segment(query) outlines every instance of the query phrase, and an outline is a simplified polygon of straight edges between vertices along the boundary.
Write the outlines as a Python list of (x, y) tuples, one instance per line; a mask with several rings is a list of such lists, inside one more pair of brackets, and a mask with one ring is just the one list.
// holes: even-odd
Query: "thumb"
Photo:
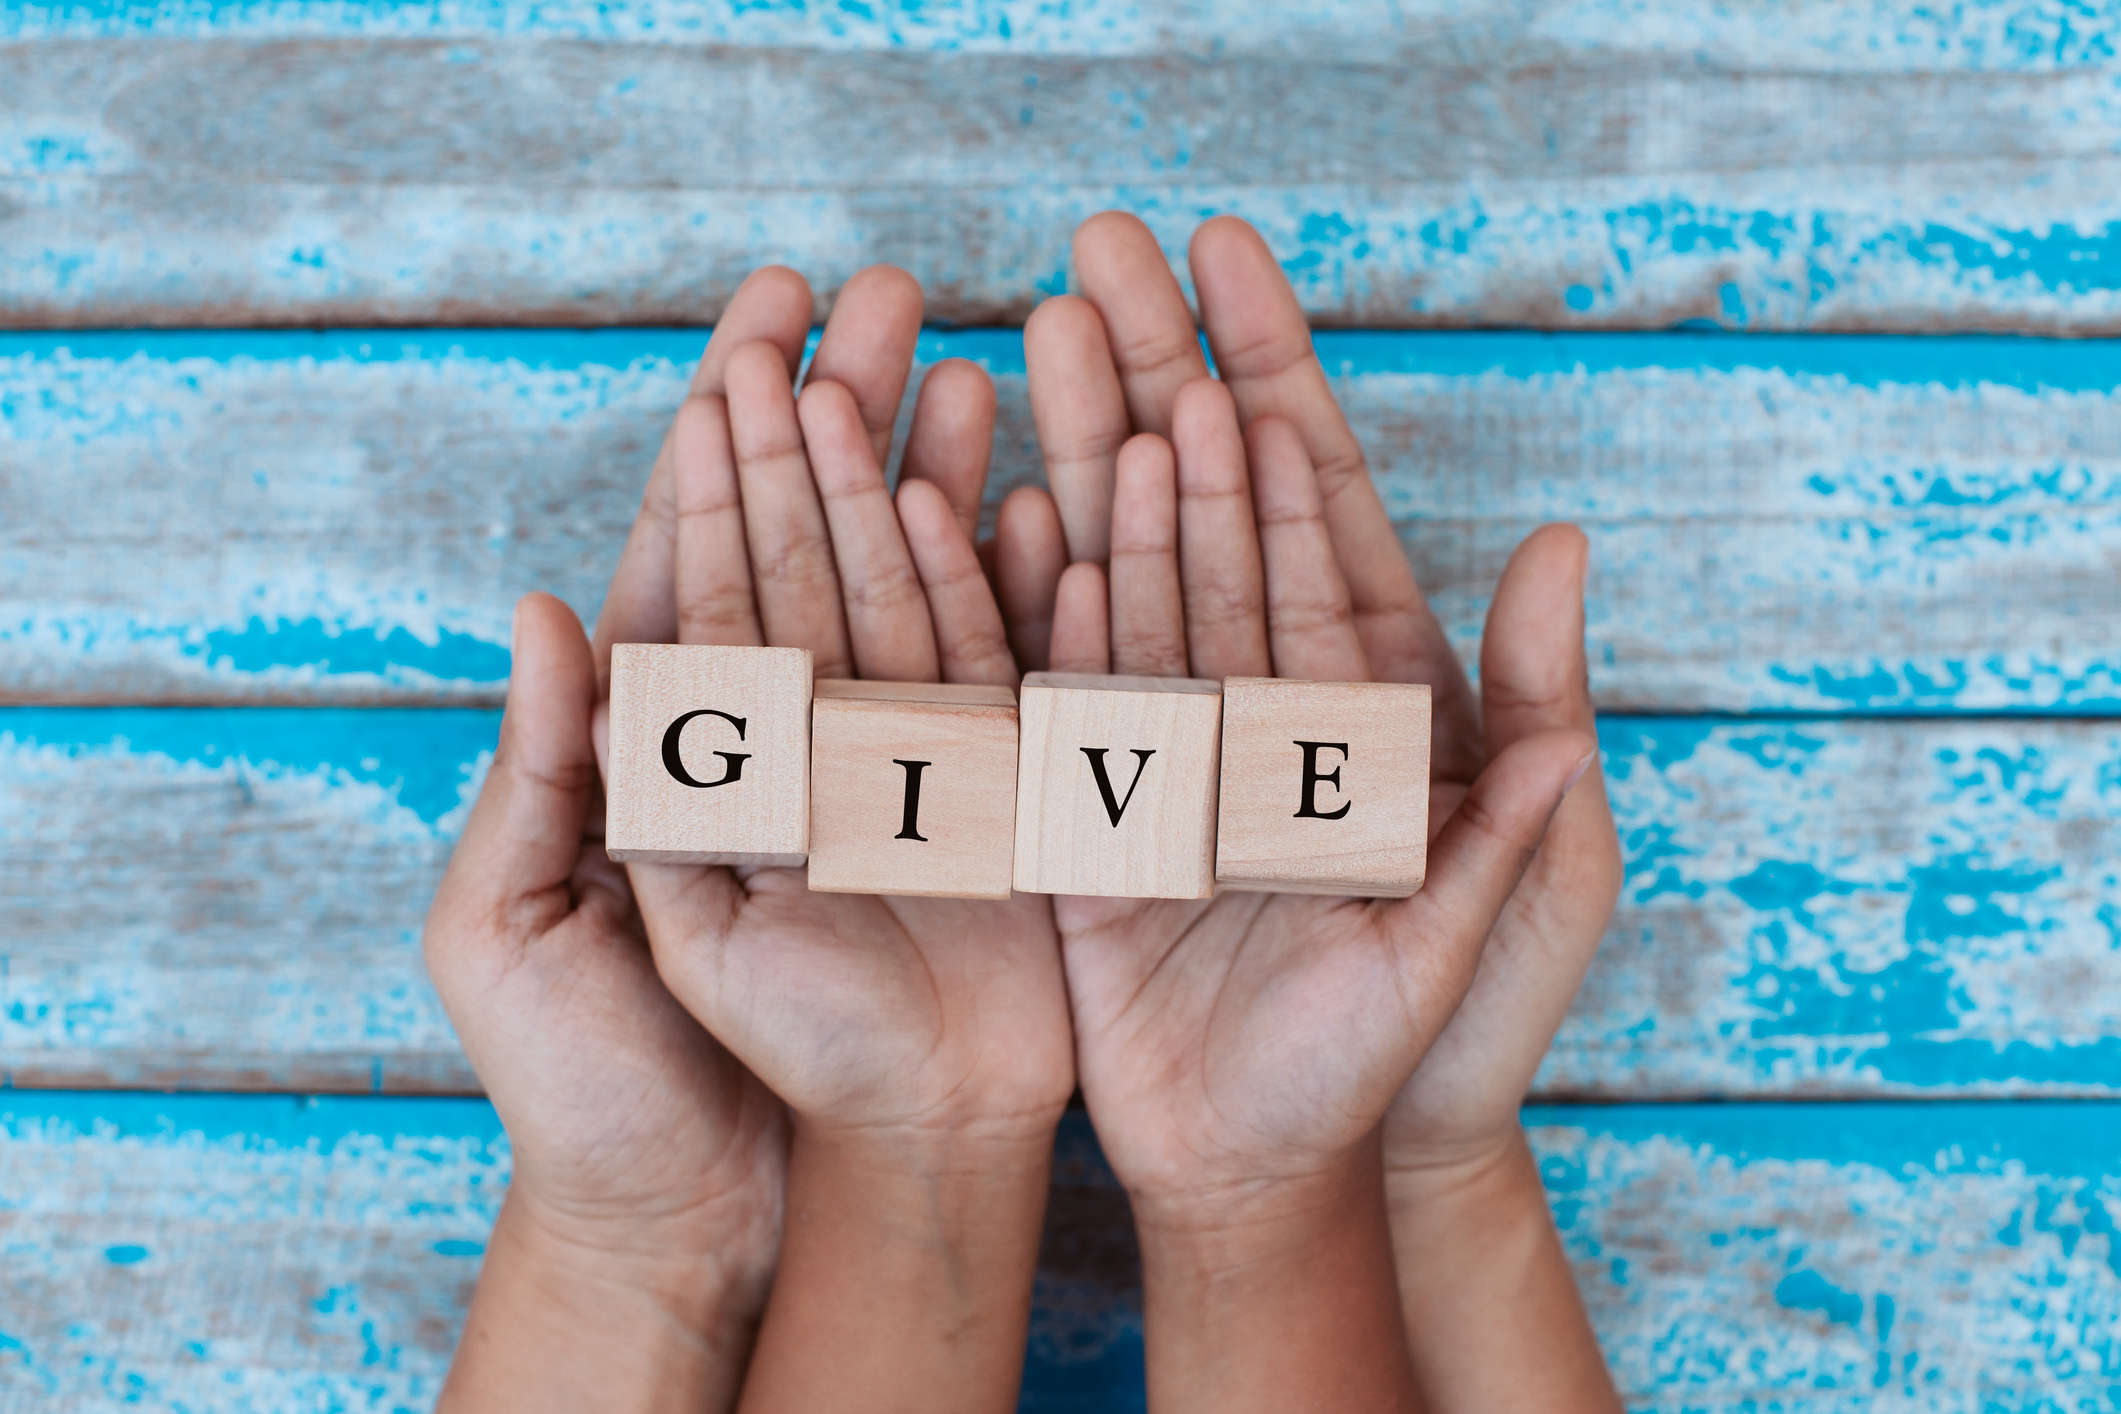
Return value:
[(1420, 892), (1389, 909), (1384, 921), (1400, 971), (1418, 973), (1422, 991), (1449, 999), (1445, 1019), (1470, 985), (1483, 948), (1499, 914), (1537, 852), (1549, 823), (1568, 791), (1596, 759), (1596, 742), (1587, 732), (1555, 728), (1523, 737), (1507, 746), (1481, 772), (1430, 847), (1427, 878)]
[(430, 961), (499, 916), (540, 929), (572, 909), (568, 882), (581, 856), (584, 829), (599, 777), (589, 729), (597, 693), (594, 659), (580, 624), (569, 607), (549, 594), (530, 594), (517, 603), (509, 690), (496, 755), (437, 895), (427, 931)]

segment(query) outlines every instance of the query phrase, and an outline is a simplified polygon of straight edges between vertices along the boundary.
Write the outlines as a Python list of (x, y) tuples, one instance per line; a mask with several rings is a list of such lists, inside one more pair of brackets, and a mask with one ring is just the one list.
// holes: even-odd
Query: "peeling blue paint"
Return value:
[(2000, 280), (2031, 280), (2052, 293), (2080, 293), (2121, 289), (2121, 223), (2109, 223), (2088, 234), (2058, 226), (2044, 233), (2022, 230), (1992, 229), (1977, 235), (1931, 222), (1906, 240), (1907, 251), (1922, 263), (1946, 263), (1959, 272), (1980, 271)]
[(254, 615), (241, 630), (211, 629), (199, 644), (186, 646), (186, 653), (202, 657), (212, 666), (251, 674), (295, 667), (332, 675), (369, 674), (393, 678), (409, 672), (441, 680), (504, 685), (510, 669), (509, 647), (443, 628), (429, 644), (400, 626), (386, 630), (326, 624), (317, 617), (298, 622), (280, 618), (270, 625)]
[(148, 1249), (142, 1246), (127, 1244), (112, 1246), (106, 1249), (104, 1254), (107, 1260), (114, 1265), (128, 1266), (137, 1264), (143, 1261), (150, 1255)]
[(1778, 1284), (1774, 1293), (1777, 1303), (1786, 1309), (1818, 1312), (1830, 1322), (1855, 1326), (1862, 1321), (1864, 1302), (1860, 1295), (1837, 1287), (1815, 1270), (1805, 1269), (1788, 1274)]
[(462, 804), (483, 753), (491, 752), (498, 735), (499, 713), (465, 709), (105, 708), (0, 707), (0, 748), (57, 750), (70, 755), (93, 751), (160, 756), (181, 763), (259, 773), (320, 771), (333, 779), (378, 785), (393, 794), (397, 803), (431, 826)]
[(315, 1149), (328, 1154), (341, 1144), (360, 1139), (423, 1136), (455, 1141), (469, 1140), (505, 1155), (505, 1139), (500, 1121), (486, 1100), (442, 1097), (317, 1096), (215, 1093), (170, 1094), (116, 1091), (40, 1091), (0, 1090), (0, 1134), (11, 1140), (98, 1136), (168, 1143), (185, 1139), (250, 1148)]
[[(1775, 371), (1797, 378), (1833, 378), (1854, 387), (1933, 386), (1949, 389), (1989, 386), (2071, 393), (2121, 392), (2121, 340), (2081, 340), (1973, 334), (1935, 336), (1760, 334), (1688, 332), (1320, 330), (1313, 337), (1319, 358), (1334, 375), (1415, 374), (1462, 377), (1494, 372), (1515, 378), (1680, 369), (1706, 372)], [(711, 328), (617, 327), (613, 328), (488, 328), (273, 330), (97, 330), (0, 332), (0, 359), (101, 359), (406, 362), (452, 357), (551, 371), (633, 367), (645, 360), (684, 368), (699, 360)], [(959, 356), (980, 363), (998, 376), (1023, 375), (1021, 335), (1017, 328), (930, 328), (922, 333), (916, 355), (925, 362)]]

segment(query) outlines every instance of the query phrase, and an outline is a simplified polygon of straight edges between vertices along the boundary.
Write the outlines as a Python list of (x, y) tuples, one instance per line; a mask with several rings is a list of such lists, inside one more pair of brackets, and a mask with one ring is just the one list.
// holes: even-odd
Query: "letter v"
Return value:
[(1088, 757), (1111, 824), (1117, 828), (1143, 773), (1148, 760), (1155, 754), (1154, 750), (1133, 749), (1132, 753), (1138, 758), (1137, 770), (1125, 798), (1116, 801), (1108, 776), (1104, 759), (1107, 753), (1105, 748), (1078, 748)]

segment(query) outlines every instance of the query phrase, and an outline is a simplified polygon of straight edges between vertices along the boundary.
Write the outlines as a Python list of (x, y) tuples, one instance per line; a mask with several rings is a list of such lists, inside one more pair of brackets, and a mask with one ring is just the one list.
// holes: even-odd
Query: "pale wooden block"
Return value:
[(1221, 689), (1213, 680), (1032, 673), (1023, 680), (1015, 848), (1015, 888), (1028, 892), (1148, 898), (1200, 898), (1212, 896)]
[(1228, 889), (1401, 898), (1418, 891), (1425, 877), (1431, 730), (1431, 689), (1426, 685), (1304, 682), (1235, 676), (1225, 679), (1215, 882)]
[(612, 860), (707, 864), (800, 865), (807, 853), (809, 821), (808, 735), (813, 657), (808, 649), (624, 644), (613, 649), (609, 728), (606, 846)]
[(821, 680), (815, 684), (811, 733), (812, 795), (808, 884), (813, 891), (988, 899), (1008, 898), (1011, 894), (1018, 741), (1017, 697), (1009, 687)]

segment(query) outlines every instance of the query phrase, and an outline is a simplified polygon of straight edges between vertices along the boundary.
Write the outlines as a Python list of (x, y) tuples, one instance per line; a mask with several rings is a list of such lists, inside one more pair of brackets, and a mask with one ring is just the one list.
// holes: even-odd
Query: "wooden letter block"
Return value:
[(714, 864), (800, 865), (807, 851), (809, 824), (809, 748), (812, 654), (806, 649), (622, 644), (613, 648), (610, 698), (606, 840), (608, 856), (618, 861)]
[(1304, 682), (1234, 677), (1225, 680), (1216, 881), (1229, 889), (1401, 898), (1418, 891), (1425, 877), (1432, 695), (1427, 685)]
[(1018, 740), (1016, 694), (1006, 687), (822, 680), (815, 687), (811, 737), (812, 795), (808, 885), (814, 891), (998, 899), (1011, 894)]
[(1015, 872), (1016, 889), (1028, 892), (1148, 898), (1203, 898), (1213, 895), (1220, 686), (1205, 680), (1034, 673), (1024, 679), (1021, 709), (1022, 734), (1017, 781)]

